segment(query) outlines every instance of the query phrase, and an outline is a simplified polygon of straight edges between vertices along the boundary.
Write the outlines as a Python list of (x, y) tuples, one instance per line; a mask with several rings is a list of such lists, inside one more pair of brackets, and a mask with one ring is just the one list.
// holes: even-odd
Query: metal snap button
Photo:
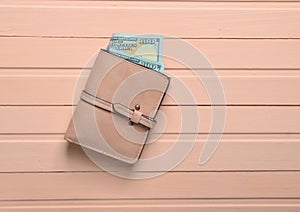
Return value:
[(138, 110), (136, 111), (140, 110), (140, 105), (138, 104), (135, 105), (135, 110)]

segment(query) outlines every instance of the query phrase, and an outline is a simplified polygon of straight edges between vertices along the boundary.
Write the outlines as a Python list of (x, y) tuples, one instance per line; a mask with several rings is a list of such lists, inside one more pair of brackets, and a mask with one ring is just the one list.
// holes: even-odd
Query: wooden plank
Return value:
[[(197, 138), (195, 145), (191, 151), (181, 164), (170, 170), (157, 166), (153, 168), (147, 167), (136, 167), (135, 171), (262, 171), (295, 170), (300, 171), (300, 135), (223, 135), (221, 142), (217, 150), (209, 161), (203, 165), (199, 165), (198, 160), (204, 144), (207, 138), (204, 134)], [(62, 135), (18, 135), (2, 136), (0, 138), (0, 172), (49, 172), (102, 171), (95, 164), (91, 162), (84, 152), (79, 146), (69, 143), (64, 140)], [(153, 143), (145, 145), (142, 155), (143, 159), (161, 155), (173, 146), (177, 142), (193, 142), (192, 136), (186, 135), (179, 141), (177, 140), (175, 135), (163, 135), (160, 139)], [(105, 160), (105, 157), (98, 158)], [(18, 154), (11, 154), (14, 152)]]
[(265, 212), (295, 211), (300, 209), (299, 199), (284, 199), (280, 200), (266, 199), (257, 199), (253, 200), (249, 199), (243, 200), (239, 199), (223, 200), (203, 200), (199, 199), (191, 200), (187, 199), (181, 200), (175, 200), (59, 200), (37, 201), (0, 201), (0, 210), (4, 210), (8, 212), (15, 211), (46, 211), (53, 211), (66, 212), (71, 210), (76, 212), (83, 211), (98, 212), (99, 210), (109, 212), (121, 210), (125, 212), (141, 211), (149, 212), (153, 212), (159, 209), (165, 211), (180, 212), (187, 209), (191, 212), (197, 212), (200, 210), (203, 212), (241, 212), (239, 211), (250, 212), (254, 210), (262, 210)]
[[(212, 67), (216, 69), (295, 69), (300, 69), (300, 50), (300, 40), (278, 39), (280, 40), (269, 39), (255, 40), (227, 39), (192, 39), (186, 40), (201, 52), (211, 62), (211, 67), (204, 64), (200, 67), (191, 67), (194, 68), (199, 68), (203, 69)], [(17, 67), (38, 68), (81, 68), (86, 66), (87, 64), (100, 48), (106, 48), (109, 39), (94, 39), (48, 38), (0, 38), (0, 57), (2, 58), (0, 62), (0, 67), (9, 68)], [(185, 68), (182, 64), (177, 61), (169, 59), (165, 59), (166, 69), (179, 68)], [(171, 39), (165, 42), (178, 42)]]
[[(2, 5), (11, 6), (63, 6), (84, 7), (88, 6), (92, 7), (92, 6), (96, 7), (100, 5), (103, 6), (111, 6), (114, 4), (109, 4), (112, 0), (96, 0), (92, 1), (72, 0), (68, 0), (62, 3), (61, 1), (57, 0), (49, 1), (51, 0), (24, 0), (22, 5), (17, 2), (6, 2)], [(251, 0), (216, 0), (212, 1), (204, 0), (189, 0), (185, 2), (194, 7), (193, 2), (197, 5), (196, 3), (204, 3), (207, 5), (213, 5), (213, 3), (219, 5), (224, 5), (223, 2), (227, 3), (252, 2), (257, 3), (261, 3), (263, 8), (265, 8), (265, 3), (272, 2), (278, 3), (293, 2), (297, 2), (300, 0), (259, 0), (255, 1)], [(187, 5), (182, 3), (184, 1), (172, 0), (167, 0), (163, 1), (159, 0), (142, 0), (134, 4), (133, 5), (134, 0), (120, 0), (114, 2), (118, 3), (113, 5), (118, 6), (131, 6), (135, 5), (141, 7), (146, 7), (157, 6), (154, 2), (161, 4), (158, 6), (167, 6), (171, 4), (166, 2), (179, 3), (180, 7), (181, 6)]]
[(148, 198), (152, 199), (171, 198), (263, 198), (299, 198), (300, 194), (300, 172), (221, 172), (217, 173), (213, 172), (171, 172), (158, 177), (146, 180), (133, 180), (116, 177), (104, 172), (87, 173), (25, 173), (21, 174), (17, 173), (8, 173), (0, 174), (0, 186), (3, 192), (0, 193), (0, 200), (49, 200), (54, 199), (58, 200), (79, 199), (143, 199)]
[[(140, 2), (132, 1), (123, 1), (119, 2), (113, 1), (92, 1), (88, 2), (78, 1), (22, 1), (22, 4), (13, 2), (6, 1), (1, 3), (0, 8), (1, 17), (0, 22), (1, 35), (8, 36), (22, 35), (23, 36), (66, 36), (89, 37), (107, 37), (116, 32), (139, 33), (154, 33), (169, 34), (184, 37), (216, 37), (220, 38), (229, 37), (238, 38), (242, 37), (259, 38), (299, 38), (300, 34), (299, 25), (299, 4), (291, 2), (268, 3), (258, 2), (245, 2), (241, 3), (229, 2), (224, 3), (220, 2), (156, 2), (146, 1)], [(172, 22), (177, 24), (168, 24)]]
[[(226, 125), (223, 133), (300, 133), (300, 128), (299, 122), (300, 120), (300, 107), (298, 106), (291, 107), (281, 106), (227, 106), (226, 111)], [(0, 106), (0, 134), (29, 133), (65, 133), (67, 127), (72, 115), (72, 106)], [(158, 122), (162, 121), (165, 125), (165, 129), (160, 127), (151, 129), (153, 133), (180, 133), (208, 133), (210, 129), (211, 119), (211, 106), (184, 106), (180, 107), (176, 106), (162, 106), (160, 111), (165, 115), (165, 122), (163, 116), (159, 116)], [(186, 110), (188, 114), (197, 115), (197, 110), (201, 120), (200, 129), (195, 132), (192, 128), (189, 132), (185, 127), (185, 131), (181, 130), (181, 112)], [(219, 133), (222, 131), (214, 131), (211, 133)], [(216, 107), (218, 110), (222, 107)]]
[[(0, 69), (0, 105), (71, 105), (77, 101), (72, 99), (79, 79), (86, 79), (90, 71), (85, 71), (87, 74), (80, 75), (84, 71), (75, 69), (66, 70), (62, 69)], [(241, 70), (223, 71), (217, 70), (217, 76), (222, 84), (226, 99), (226, 104), (231, 105), (300, 105), (300, 96), (298, 92), (300, 89), (300, 74), (298, 71), (278, 70), (271, 70), (265, 71), (253, 70), (249, 71)], [(166, 70), (165, 72), (171, 75), (184, 83), (190, 90), (196, 101), (186, 100), (181, 100), (175, 104), (192, 104), (205, 105), (224, 104), (224, 102), (212, 102), (208, 97), (207, 92), (201, 81), (196, 78), (189, 70)], [(172, 81), (168, 91), (174, 94), (179, 88)], [(167, 96), (162, 104), (169, 105), (175, 103)], [(213, 78), (208, 70), (207, 75), (202, 78)], [(205, 70), (197, 70), (204, 75)]]

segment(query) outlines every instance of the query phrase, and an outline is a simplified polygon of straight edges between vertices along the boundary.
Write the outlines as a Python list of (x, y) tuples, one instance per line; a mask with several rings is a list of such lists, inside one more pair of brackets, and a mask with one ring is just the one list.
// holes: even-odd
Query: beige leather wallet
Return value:
[(66, 133), (65, 138), (68, 141), (81, 145), (81, 146), (131, 164), (135, 163), (139, 159), (150, 129), (156, 124), (155, 117), (169, 85), (170, 78), (164, 74), (146, 68), (111, 54), (105, 50), (101, 50), (96, 60), (92, 69), (85, 88), (82, 92), (81, 96)]

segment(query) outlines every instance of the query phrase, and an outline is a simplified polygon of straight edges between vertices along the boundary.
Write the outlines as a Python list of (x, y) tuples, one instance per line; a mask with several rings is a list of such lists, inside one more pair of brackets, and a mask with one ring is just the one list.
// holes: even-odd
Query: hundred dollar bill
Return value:
[(150, 60), (144, 59), (138, 57), (134, 57), (130, 55), (123, 53), (119, 53), (111, 51), (109, 51), (110, 53), (114, 55), (130, 61), (134, 63), (145, 67), (159, 72), (163, 72), (164, 68), (164, 64), (155, 62)]
[(109, 44), (108, 49), (111, 52), (121, 53), (119, 54), (125, 53), (132, 56), (150, 60), (160, 63), (162, 63), (162, 54), (163, 36), (161, 35), (142, 34), (140, 35), (126, 34), (117, 33), (113, 34)]

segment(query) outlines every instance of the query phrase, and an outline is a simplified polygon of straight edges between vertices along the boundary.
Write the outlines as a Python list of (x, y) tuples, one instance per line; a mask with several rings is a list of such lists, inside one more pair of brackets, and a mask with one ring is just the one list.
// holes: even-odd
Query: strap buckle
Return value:
[(113, 103), (112, 105), (112, 109), (117, 113), (129, 118), (133, 123), (140, 124), (144, 125), (144, 126), (149, 128), (153, 128), (156, 123), (156, 121), (152, 118), (143, 114), (139, 110), (131, 109), (127, 108), (126, 106), (119, 103)]

